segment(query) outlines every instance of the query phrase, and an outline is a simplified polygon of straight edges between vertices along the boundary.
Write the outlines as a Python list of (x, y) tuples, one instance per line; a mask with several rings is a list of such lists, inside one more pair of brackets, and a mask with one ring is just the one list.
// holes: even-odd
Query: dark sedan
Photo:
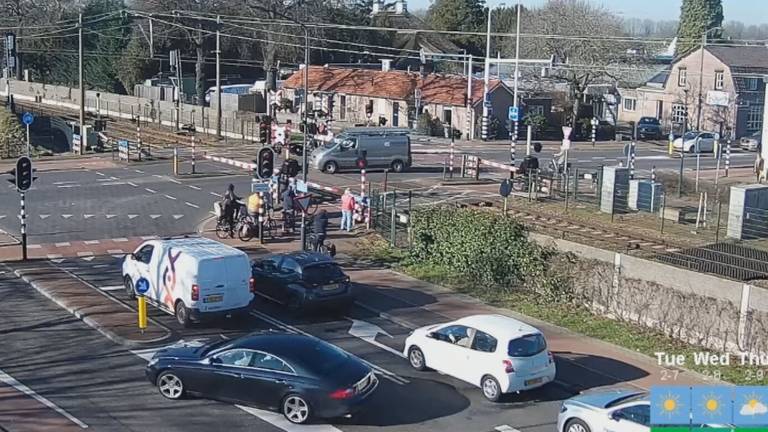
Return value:
[(354, 300), (350, 279), (333, 259), (325, 255), (311, 252), (293, 252), (290, 253), (270, 255), (253, 263), (253, 275), (255, 286), (255, 293), (264, 297), (285, 305), (292, 309), (310, 309), (314, 308), (331, 309), (345, 309), (351, 306)]
[(655, 139), (659, 139), (663, 138), (662, 127), (661, 123), (657, 118), (651, 117), (642, 117), (638, 123), (637, 128), (637, 132), (640, 139), (644, 139), (648, 138)]
[(146, 376), (167, 399), (179, 399), (188, 394), (234, 403), (257, 406), (280, 411), (290, 422), (300, 424), (308, 422), (312, 417), (329, 418), (345, 416), (356, 412), (377, 387), (378, 380), (371, 369), (360, 359), (332, 345), (318, 339), (301, 335), (263, 331), (233, 340), (220, 341), (200, 347), (181, 347), (165, 349), (156, 353), (146, 368)]

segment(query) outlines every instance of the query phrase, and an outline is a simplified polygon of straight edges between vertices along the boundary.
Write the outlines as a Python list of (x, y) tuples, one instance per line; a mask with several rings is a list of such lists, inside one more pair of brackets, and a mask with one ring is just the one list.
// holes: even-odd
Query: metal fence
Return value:
[(370, 199), (371, 207), (371, 228), (390, 242), (390, 244), (396, 247), (406, 247), (410, 245), (409, 230), (410, 217), (414, 202), (414, 196), (413, 191), (402, 191), (392, 190), (386, 191), (372, 190)]

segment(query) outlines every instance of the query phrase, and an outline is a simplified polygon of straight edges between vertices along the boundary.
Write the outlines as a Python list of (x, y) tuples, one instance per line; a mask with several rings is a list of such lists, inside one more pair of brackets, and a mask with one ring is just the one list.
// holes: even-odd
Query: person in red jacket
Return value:
[(341, 198), (341, 213), (342, 211), (341, 225), (340, 229), (345, 230), (349, 232), (352, 230), (352, 217), (355, 206), (355, 199), (351, 192), (349, 188), (347, 188)]

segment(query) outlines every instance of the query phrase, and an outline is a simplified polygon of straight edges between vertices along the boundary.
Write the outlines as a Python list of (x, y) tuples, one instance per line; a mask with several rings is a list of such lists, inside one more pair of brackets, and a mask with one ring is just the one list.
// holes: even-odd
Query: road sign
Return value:
[(295, 198), (295, 202), (299, 207), (302, 212), (305, 212), (308, 208), (310, 203), (311, 197), (311, 195), (300, 195)]
[(297, 192), (304, 193), (308, 193), (308, 185), (303, 180), (297, 179), (296, 182), (296, 188)]
[(512, 186), (510, 180), (506, 179), (501, 182), (499, 192), (500, 196), (506, 198), (510, 195), (512, 190)]
[(571, 140), (566, 138), (562, 140), (561, 150), (570, 150), (571, 146)]
[(508, 119), (511, 121), (518, 121), (519, 119), (519, 108), (515, 106), (510, 106), (508, 109)]
[(149, 290), (150, 286), (149, 281), (145, 278), (141, 277), (136, 281), (135, 288), (136, 292), (140, 295), (142, 295), (146, 294)]
[(30, 125), (34, 122), (34, 118), (33, 114), (29, 113), (30, 112), (25, 112), (22, 117), (22, 121), (25, 125), (29, 126)]
[(572, 127), (567, 126), (563, 126), (562, 129), (564, 137), (564, 139), (568, 139), (569, 138), (572, 131)]
[(256, 182), (256, 180), (253, 180), (251, 190), (252, 188), (252, 192), (257, 193), (255, 192), (269, 193), (270, 191), (270, 185), (267, 183)]
[(490, 108), (491, 106), (491, 102), (487, 100), (485, 101), (484, 102), (484, 106)]

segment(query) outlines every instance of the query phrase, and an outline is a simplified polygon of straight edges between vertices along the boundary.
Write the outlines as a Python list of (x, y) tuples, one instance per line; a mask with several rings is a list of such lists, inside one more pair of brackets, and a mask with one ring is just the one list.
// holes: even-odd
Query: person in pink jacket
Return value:
[(347, 188), (341, 198), (341, 213), (342, 211), (341, 225), (340, 229), (344, 230), (346, 226), (346, 231), (350, 232), (352, 229), (352, 216), (355, 206), (355, 199), (351, 192), (349, 188)]

